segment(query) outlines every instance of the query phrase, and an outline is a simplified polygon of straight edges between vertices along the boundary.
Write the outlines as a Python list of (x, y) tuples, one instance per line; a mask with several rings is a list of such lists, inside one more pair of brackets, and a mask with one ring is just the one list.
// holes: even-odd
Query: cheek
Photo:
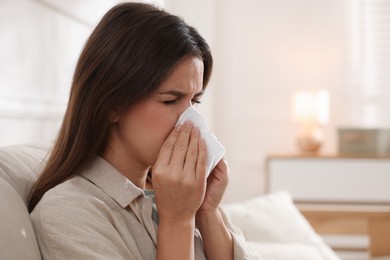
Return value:
[(129, 138), (126, 142), (129, 148), (136, 149), (138, 156), (146, 163), (154, 163), (160, 151), (161, 147), (173, 129), (179, 116), (181, 111), (173, 106), (164, 106), (154, 102), (152, 103), (143, 103), (142, 105), (136, 106), (128, 113), (128, 117), (126, 119), (126, 130), (122, 128), (126, 133), (127, 138)]
[(175, 125), (178, 118), (176, 111), (174, 111), (169, 107), (153, 106), (144, 111), (143, 126), (139, 133), (144, 136), (140, 137), (144, 140), (145, 149), (146, 148), (150, 157), (151, 156), (154, 157), (149, 160), (155, 161), (160, 151), (161, 147), (173, 129)]
[(153, 119), (153, 122), (151, 122), (152, 126), (151, 126), (154, 130), (156, 136), (159, 140), (158, 141), (160, 147), (167, 138), (171, 132), (173, 130), (177, 120), (177, 116), (173, 113), (171, 112), (169, 113), (162, 114), (159, 116), (156, 115)]

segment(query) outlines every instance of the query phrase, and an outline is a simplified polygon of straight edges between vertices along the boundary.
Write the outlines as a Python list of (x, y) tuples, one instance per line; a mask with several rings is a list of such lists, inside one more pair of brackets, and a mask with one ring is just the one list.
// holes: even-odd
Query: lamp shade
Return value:
[(329, 94), (327, 90), (323, 89), (317, 90), (300, 90), (295, 92), (293, 96), (293, 100), (292, 117), (294, 121), (304, 123), (327, 124), (329, 119)]

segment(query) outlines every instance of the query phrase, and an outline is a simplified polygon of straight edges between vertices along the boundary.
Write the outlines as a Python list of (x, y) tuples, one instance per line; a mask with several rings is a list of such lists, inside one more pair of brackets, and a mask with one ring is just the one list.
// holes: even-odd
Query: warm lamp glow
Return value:
[(297, 138), (297, 143), (301, 152), (308, 153), (314, 153), (318, 151), (322, 144), (324, 137), (323, 133), (319, 126), (319, 125), (328, 123), (329, 117), (329, 94), (327, 90), (322, 89), (320, 90), (305, 90), (297, 91), (293, 96), (293, 103), (292, 116), (293, 120), (301, 124), (301, 128)]
[(293, 101), (293, 120), (302, 123), (309, 123), (307, 122), (315, 123), (324, 124), (328, 123), (329, 117), (329, 94), (327, 90), (321, 89), (323, 90), (309, 91), (298, 91), (294, 94)]

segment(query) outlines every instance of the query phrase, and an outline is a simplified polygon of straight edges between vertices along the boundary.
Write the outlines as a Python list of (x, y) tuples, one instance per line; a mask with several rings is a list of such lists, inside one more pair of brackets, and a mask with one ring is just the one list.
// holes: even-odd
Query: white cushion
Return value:
[[(238, 203), (225, 204), (222, 207), (235, 226), (241, 229), (246, 239), (249, 241), (260, 243), (285, 243), (304, 244), (315, 247), (322, 258), (328, 260), (339, 259), (335, 253), (325, 244), (320, 236), (316, 233), (308, 222), (295, 206), (289, 193), (285, 192), (277, 192), (257, 197)], [(302, 259), (298, 257), (292, 257), (283, 259)]]

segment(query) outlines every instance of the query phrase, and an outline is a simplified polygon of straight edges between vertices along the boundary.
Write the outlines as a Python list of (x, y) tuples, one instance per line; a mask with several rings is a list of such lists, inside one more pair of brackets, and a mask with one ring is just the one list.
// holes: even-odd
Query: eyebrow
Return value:
[[(187, 95), (186, 94), (186, 93), (181, 91), (175, 90), (171, 90), (167, 91), (159, 92), (157, 93), (161, 95), (167, 94), (172, 95), (179, 97)], [(204, 94), (204, 91), (203, 90), (199, 92), (195, 94), (194, 93), (194, 97), (198, 97)]]

